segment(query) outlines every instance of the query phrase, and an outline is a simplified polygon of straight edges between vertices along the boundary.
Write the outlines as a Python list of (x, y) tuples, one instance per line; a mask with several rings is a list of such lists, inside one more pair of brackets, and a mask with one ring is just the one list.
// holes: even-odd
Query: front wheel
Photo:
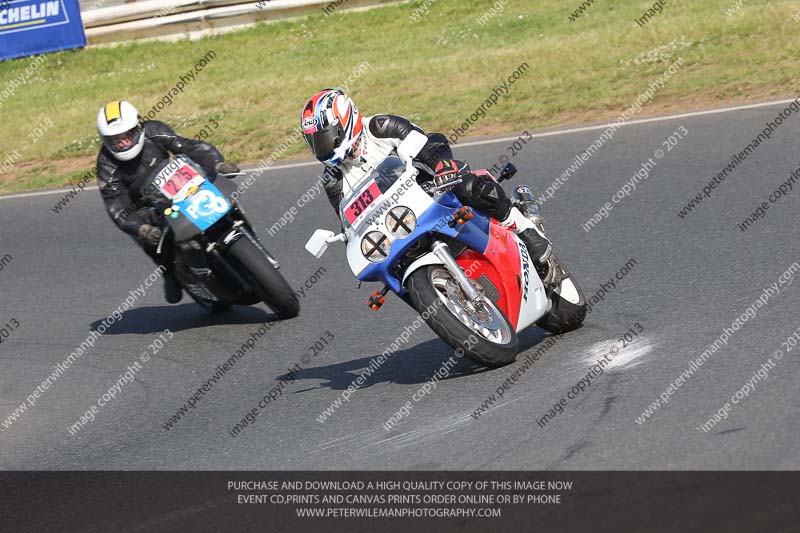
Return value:
[(439, 265), (431, 265), (420, 269), (411, 274), (408, 284), (408, 289), (413, 306), (422, 316), (431, 329), (453, 348), (463, 350), (464, 355), (473, 361), (484, 366), (495, 368), (512, 363), (518, 353), (519, 343), (516, 333), (505, 316), (486, 295), (482, 294), (477, 304), (468, 301), (458, 283), (444, 267)]
[(543, 283), (555, 285), (551, 295), (552, 308), (544, 317), (537, 322), (538, 326), (554, 334), (559, 334), (574, 330), (581, 326), (587, 313), (587, 306), (583, 292), (571, 274), (555, 256), (551, 255), (548, 260), (549, 271)]
[(299, 301), (294, 295), (292, 289), (284, 278), (247, 237), (239, 239), (232, 244), (228, 253), (241, 267), (240, 272), (254, 288), (256, 293), (261, 300), (277, 314), (280, 319), (289, 319), (297, 316), (299, 312)]

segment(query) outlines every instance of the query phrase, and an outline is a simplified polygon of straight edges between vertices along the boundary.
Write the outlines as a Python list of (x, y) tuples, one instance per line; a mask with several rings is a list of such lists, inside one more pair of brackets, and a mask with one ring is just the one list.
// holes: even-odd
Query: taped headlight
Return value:
[(378, 231), (372, 231), (364, 236), (361, 243), (361, 251), (365, 258), (374, 263), (379, 263), (383, 261), (388, 257), (390, 250), (390, 243), (388, 237)]
[(397, 238), (401, 238), (409, 236), (416, 229), (416, 218), (413, 212), (410, 208), (403, 206), (399, 206), (390, 210), (385, 219), (385, 224), (391, 235)]

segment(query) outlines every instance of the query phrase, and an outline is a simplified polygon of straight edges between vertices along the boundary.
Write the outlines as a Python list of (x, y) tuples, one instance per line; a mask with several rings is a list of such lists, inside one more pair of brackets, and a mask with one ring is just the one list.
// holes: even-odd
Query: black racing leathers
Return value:
[(155, 224), (153, 214), (148, 212), (149, 204), (140, 194), (140, 190), (150, 175), (152, 170), (172, 154), (184, 154), (207, 170), (212, 181), (216, 176), (215, 165), (225, 159), (212, 144), (180, 136), (164, 123), (159, 121), (144, 121), (145, 142), (142, 151), (137, 157), (130, 161), (118, 161), (105, 147), (101, 148), (97, 161), (97, 178), (99, 189), (109, 215), (116, 225), (127, 234), (137, 238), (139, 228), (144, 224)]

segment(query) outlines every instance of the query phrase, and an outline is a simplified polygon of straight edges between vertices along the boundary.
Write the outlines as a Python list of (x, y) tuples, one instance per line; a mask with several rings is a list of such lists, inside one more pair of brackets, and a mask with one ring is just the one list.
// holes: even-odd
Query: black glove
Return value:
[(215, 169), (218, 174), (223, 175), (227, 177), (234, 177), (230, 175), (232, 175), (241, 173), (240, 169), (235, 165), (231, 163), (227, 162), (220, 162), (216, 164)]
[(148, 224), (144, 224), (139, 228), (138, 232), (138, 236), (141, 241), (146, 244), (152, 247), (156, 247), (160, 240), (162, 235), (162, 231), (157, 227)]
[(446, 159), (438, 162), (434, 168), (434, 184), (438, 187), (442, 186), (457, 180), (459, 177), (459, 171), (460, 169), (458, 163), (454, 160)]

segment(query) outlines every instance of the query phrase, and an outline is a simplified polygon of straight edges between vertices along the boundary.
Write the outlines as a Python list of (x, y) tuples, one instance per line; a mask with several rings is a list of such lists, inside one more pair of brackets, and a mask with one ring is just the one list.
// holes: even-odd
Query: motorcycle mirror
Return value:
[(498, 177), (498, 182), (502, 182), (502, 181), (510, 179), (516, 174), (518, 170), (516, 166), (509, 162), (504, 165), (501, 170)]
[(346, 238), (344, 234), (336, 234), (330, 230), (317, 229), (305, 245), (306, 250), (317, 258), (321, 258), (327, 249), (329, 243), (337, 241), (344, 241)]

